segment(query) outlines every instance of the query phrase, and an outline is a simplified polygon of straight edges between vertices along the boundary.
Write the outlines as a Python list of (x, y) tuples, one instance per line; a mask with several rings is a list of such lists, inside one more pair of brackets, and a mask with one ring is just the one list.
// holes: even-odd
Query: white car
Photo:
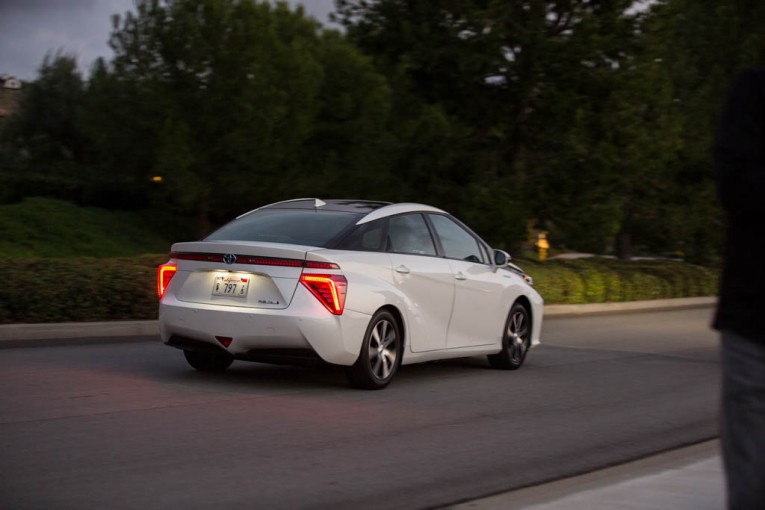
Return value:
[(400, 365), (449, 358), (486, 355), (493, 368), (516, 369), (522, 365), (530, 347), (539, 343), (544, 301), (531, 285), (531, 279), (509, 261), (509, 254), (491, 248), (466, 226), (442, 210), (427, 205), (349, 200), (298, 199), (268, 205), (243, 214), (200, 241), (173, 244), (170, 261), (158, 268), (159, 319), (162, 341), (183, 351), (190, 366), (202, 371), (222, 371), (235, 360), (281, 363), (324, 362), (344, 366), (352, 386), (377, 390), (388, 385)]

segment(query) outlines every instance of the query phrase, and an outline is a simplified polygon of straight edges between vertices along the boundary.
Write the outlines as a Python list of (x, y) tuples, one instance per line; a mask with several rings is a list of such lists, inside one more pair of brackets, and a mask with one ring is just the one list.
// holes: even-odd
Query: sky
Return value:
[[(108, 59), (112, 56), (107, 43), (111, 29), (111, 15), (134, 11), (135, 0), (0, 0), (0, 74), (8, 74), (22, 80), (34, 80), (46, 54), (61, 49), (64, 53), (77, 56), (80, 71), (86, 76), (91, 65), (99, 55)], [(289, 0), (290, 5), (303, 4), (307, 15), (312, 16), (325, 25), (329, 25), (328, 14), (334, 10), (334, 0)]]

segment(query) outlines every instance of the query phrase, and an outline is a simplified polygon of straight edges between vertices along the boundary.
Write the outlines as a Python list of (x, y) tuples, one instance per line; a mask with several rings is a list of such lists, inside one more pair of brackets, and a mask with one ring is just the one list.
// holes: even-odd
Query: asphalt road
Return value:
[(603, 467), (716, 436), (719, 371), (716, 334), (708, 329), (710, 309), (551, 319), (544, 326), (542, 345), (531, 352), (525, 366), (518, 372), (494, 371), (480, 358), (403, 367), (391, 387), (378, 393), (349, 389), (340, 369), (281, 367), (237, 362), (224, 374), (206, 375), (187, 368), (180, 352), (153, 342), (3, 349), (0, 358), (0, 509), (109, 509), (396, 508), (434, 508)]

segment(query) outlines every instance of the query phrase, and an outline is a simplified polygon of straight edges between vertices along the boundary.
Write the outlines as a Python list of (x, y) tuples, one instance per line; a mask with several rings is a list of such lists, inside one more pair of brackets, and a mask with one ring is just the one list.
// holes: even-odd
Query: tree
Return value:
[[(198, 216), (200, 233), (206, 233), (210, 223), (257, 205), (294, 196), (298, 191), (341, 193), (352, 189), (358, 175), (368, 182), (386, 183), (386, 167), (374, 153), (383, 137), (378, 122), (385, 119), (389, 108), (386, 82), (359, 53), (334, 32), (323, 32), (315, 21), (304, 16), (301, 8), (291, 11), (286, 3), (259, 3), (252, 0), (143, 0), (123, 18), (116, 18), (111, 43), (116, 56), (96, 85), (132, 94), (142, 118), (130, 120), (132, 144), (139, 147), (147, 164), (137, 170), (138, 179), (147, 182), (152, 175), (163, 176), (164, 199)], [(125, 115), (124, 106), (115, 105), (107, 115)]]
[(48, 53), (39, 69), (37, 79), (25, 86), (19, 111), (10, 118), (4, 127), (0, 141), (0, 149), (4, 186), (14, 188), (10, 198), (17, 198), (33, 192), (41, 193), (69, 199), (79, 199), (85, 182), (82, 164), (86, 157), (87, 147), (79, 123), (83, 92), (83, 80), (77, 68), (75, 57), (59, 51), (54, 54)]
[[(415, 0), (337, 0), (337, 19), (346, 26), (349, 38), (374, 59), (382, 72), (398, 81), (394, 88), (426, 106), (409, 110), (416, 115), (426, 110), (440, 115), (444, 142), (437, 145), (447, 153), (446, 164), (437, 174), (447, 195), (461, 197), (457, 212), (464, 217), (484, 217), (481, 227), (487, 233), (499, 217), (520, 227), (488, 235), (495, 244), (511, 244), (515, 249), (524, 237), (526, 220), (535, 217), (539, 225), (554, 229), (553, 242), (603, 252), (619, 230), (622, 217), (619, 201), (612, 191), (631, 179), (638, 164), (625, 164), (617, 157), (619, 146), (634, 133), (621, 128), (617, 134), (610, 131), (616, 125), (636, 125), (644, 113), (618, 89), (624, 85), (638, 34), (639, 15), (629, 13), (630, 1), (557, 2), (480, 0), (419, 2)], [(479, 200), (488, 210), (474, 211), (472, 198), (496, 196), (491, 205)], [(410, 182), (424, 182), (416, 168), (409, 176)], [(644, 139), (654, 126), (646, 126), (639, 134)]]
[(673, 190), (664, 218), (664, 238), (673, 240), (673, 248), (696, 262), (712, 263), (719, 259), (723, 228), (722, 217), (715, 194), (712, 147), (720, 113), (727, 90), (735, 74), (746, 67), (765, 63), (765, 36), (761, 30), (765, 19), (765, 3), (749, 0), (702, 1), (668, 0), (658, 4), (653, 11), (652, 22), (661, 52), (661, 64), (671, 80), (673, 98), (672, 113), (681, 125), (680, 137), (682, 141), (674, 166), (674, 178), (670, 185)]

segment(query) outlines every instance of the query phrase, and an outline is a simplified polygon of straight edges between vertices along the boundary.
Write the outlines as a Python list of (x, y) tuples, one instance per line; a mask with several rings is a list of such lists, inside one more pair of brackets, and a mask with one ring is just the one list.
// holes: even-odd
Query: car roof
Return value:
[(443, 211), (431, 206), (414, 203), (399, 203), (395, 204), (390, 202), (346, 199), (333, 199), (301, 198), (269, 204), (240, 215), (240, 218), (254, 212), (269, 209), (310, 209), (328, 211), (357, 213), (365, 216), (356, 224), (361, 224), (381, 218), (402, 213), (424, 211), (445, 213)]
[(373, 201), (363, 200), (339, 199), (302, 198), (283, 201), (266, 205), (243, 214), (238, 217), (240, 217), (248, 215), (253, 212), (268, 209), (310, 209), (340, 212), (350, 212), (362, 214), (366, 214), (373, 211), (391, 204), (390, 202)]
[(446, 213), (445, 211), (431, 206), (415, 203), (400, 203), (396, 204), (390, 204), (384, 207), (372, 211), (359, 221), (357, 224), (361, 224), (373, 221), (385, 217), (400, 214), (414, 212), (427, 212)]

